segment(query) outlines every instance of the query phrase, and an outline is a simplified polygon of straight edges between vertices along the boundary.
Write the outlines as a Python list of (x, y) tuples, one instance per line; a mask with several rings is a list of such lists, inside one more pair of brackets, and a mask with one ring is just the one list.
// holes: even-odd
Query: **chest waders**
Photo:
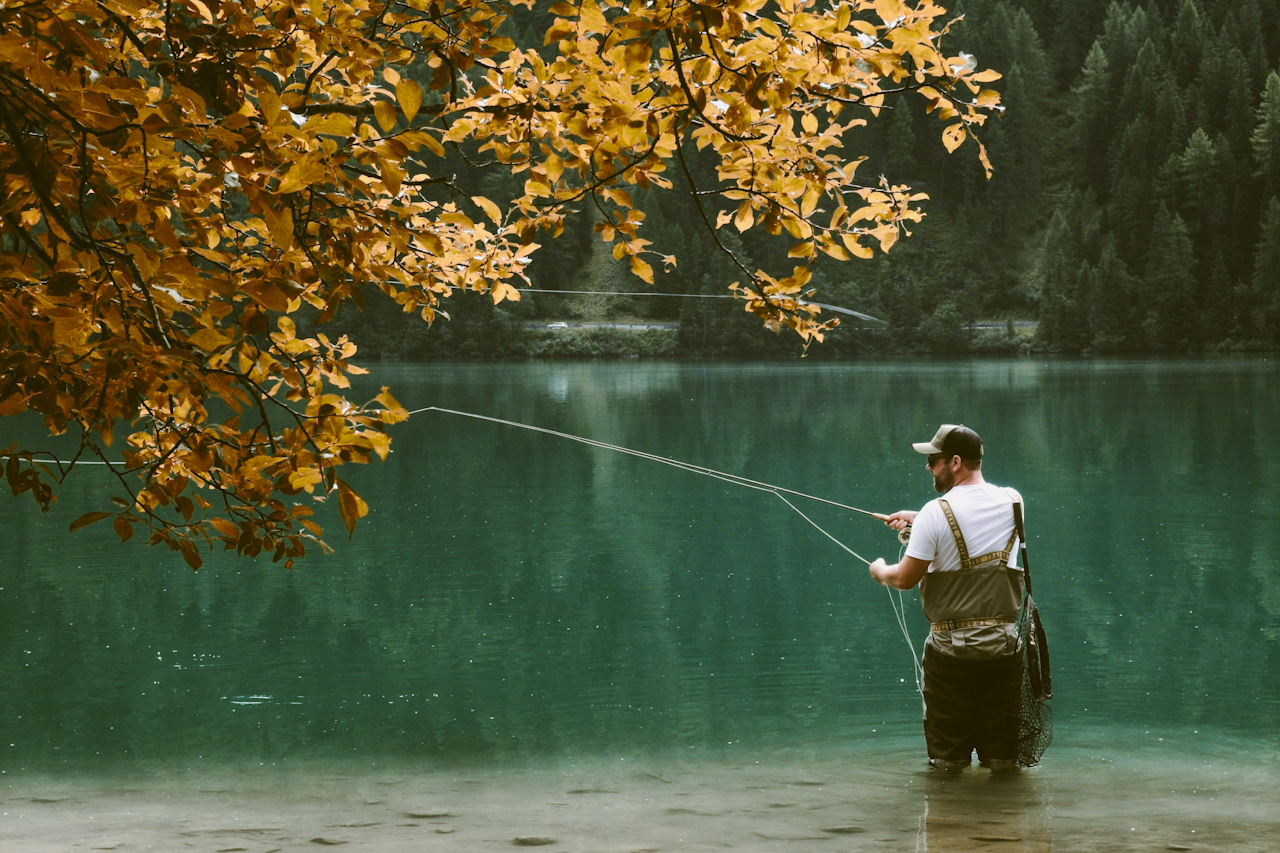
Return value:
[(939, 498), (938, 503), (948, 522), (960, 559), (960, 569), (953, 571), (927, 573), (921, 583), (921, 604), (935, 634), (944, 634), (968, 628), (1016, 624), (1023, 598), (1022, 572), (1008, 566), (1008, 561), (1018, 536), (1017, 525), (1003, 549), (971, 557), (963, 535), (947, 500)]
[[(1004, 549), (972, 557), (949, 504), (940, 498), (939, 504), (948, 522), (960, 557), (960, 570), (927, 574), (921, 585), (922, 604), (934, 634), (945, 634), (967, 628), (1015, 624), (1022, 661), (1016, 763), (1023, 767), (1035, 767), (1052, 741), (1052, 687), (1047, 639), (1033, 598), (1021, 503), (1013, 503), (1014, 529)], [(1021, 572), (1007, 565), (1016, 540), (1019, 544)]]

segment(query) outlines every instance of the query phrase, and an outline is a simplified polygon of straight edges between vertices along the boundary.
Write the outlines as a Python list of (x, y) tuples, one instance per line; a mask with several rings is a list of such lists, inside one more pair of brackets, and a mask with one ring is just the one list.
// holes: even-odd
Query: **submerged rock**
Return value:
[(516, 837), (512, 839), (512, 843), (518, 846), (542, 846), (556, 843), (556, 839), (545, 836), (524, 836), (522, 837)]
[(453, 817), (453, 813), (446, 809), (440, 808), (432, 808), (425, 811), (419, 812), (408, 812), (402, 813), (403, 817), (414, 819), (425, 819)]

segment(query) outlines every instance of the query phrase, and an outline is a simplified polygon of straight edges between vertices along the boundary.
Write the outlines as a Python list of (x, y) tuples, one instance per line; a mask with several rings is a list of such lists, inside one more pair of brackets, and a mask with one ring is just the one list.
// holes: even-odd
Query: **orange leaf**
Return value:
[(75, 532), (82, 528), (109, 517), (111, 513), (97, 511), (84, 514), (73, 522), (70, 526), (70, 531)]
[(179, 549), (185, 561), (192, 570), (198, 570), (202, 565), (202, 560), (194, 544), (188, 540), (181, 540), (179, 543)]
[(368, 513), (368, 505), (350, 486), (340, 479), (335, 480), (338, 492), (340, 513), (350, 538), (354, 531), (357, 521)]

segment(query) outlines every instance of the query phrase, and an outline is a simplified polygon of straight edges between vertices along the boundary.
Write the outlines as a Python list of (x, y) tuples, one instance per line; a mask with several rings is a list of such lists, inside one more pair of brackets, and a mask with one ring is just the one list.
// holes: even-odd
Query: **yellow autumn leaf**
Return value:
[(519, 291), (507, 283), (499, 281), (494, 284), (491, 291), (491, 295), (494, 305), (506, 300), (513, 301), (519, 301), (521, 297)]
[(202, 328), (186, 338), (188, 343), (208, 352), (213, 352), (230, 343), (230, 339), (225, 335), (211, 328)]
[(654, 272), (652, 266), (643, 260), (638, 256), (632, 256), (630, 266), (632, 273), (647, 283), (654, 284)]
[(608, 33), (608, 25), (599, 5), (592, 0), (584, 0), (579, 9), (579, 18), (588, 32), (601, 33)]
[(889, 252), (900, 236), (898, 229), (895, 225), (889, 224), (879, 229), (880, 248), (882, 252)]
[[(423, 93), (419, 84), (412, 80), (405, 79), (395, 84), (398, 102), (407, 122), (411, 123), (419, 110), (423, 99)], [(384, 131), (391, 128), (384, 127)]]
[(291, 208), (285, 205), (278, 211), (268, 208), (264, 209), (264, 217), (272, 239), (277, 247), (284, 252), (292, 248), (293, 240), (293, 218)]
[(378, 101), (374, 107), (374, 114), (378, 124), (384, 133), (388, 133), (395, 127), (397, 120), (397, 116), (395, 108), (389, 101)]
[(320, 181), (325, 177), (326, 171), (323, 165), (315, 160), (307, 158), (292, 164), (281, 180), (276, 192), (283, 194), (293, 193)]
[(859, 242), (856, 235), (846, 232), (841, 234), (842, 241), (846, 249), (853, 255), (858, 258), (867, 259), (873, 257), (873, 252), (871, 248), (863, 245)]
[(481, 196), (472, 196), (471, 199), (485, 214), (495, 225), (501, 225), (502, 219), (502, 214), (500, 209), (497, 204), (485, 197)]
[(952, 152), (962, 144), (966, 137), (966, 132), (963, 124), (958, 122), (945, 128), (942, 135), (942, 141), (948, 152)]

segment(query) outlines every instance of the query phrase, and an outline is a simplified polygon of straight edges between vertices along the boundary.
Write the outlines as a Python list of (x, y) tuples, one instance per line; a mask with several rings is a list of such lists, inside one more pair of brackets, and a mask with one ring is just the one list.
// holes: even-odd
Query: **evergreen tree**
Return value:
[(1269, 200), (1259, 242), (1256, 249), (1252, 285), (1244, 302), (1245, 315), (1242, 319), (1243, 333), (1247, 338), (1272, 345), (1280, 343), (1280, 199), (1273, 196)]
[(1095, 350), (1104, 352), (1136, 349), (1139, 343), (1136, 339), (1139, 314), (1136, 298), (1137, 283), (1118, 254), (1114, 237), (1108, 236), (1104, 241), (1097, 265), (1090, 272), (1090, 287), (1094, 309), (1094, 333), (1092, 345)]
[(1203, 319), (1203, 337), (1206, 342), (1213, 344), (1221, 344), (1231, 340), (1237, 328), (1236, 306), (1233, 301), (1233, 281), (1221, 250), (1215, 250), (1210, 264), (1202, 264), (1208, 271), (1205, 280), (1202, 315)]
[(1184, 88), (1190, 84), (1199, 69), (1206, 44), (1210, 36), (1211, 32), (1196, 0), (1183, 0), (1178, 12), (1176, 22), (1171, 33), (1171, 51), (1172, 63), (1178, 84)]
[(914, 114), (910, 104), (905, 97), (899, 97), (893, 105), (893, 109), (886, 132), (885, 147), (884, 171), (893, 183), (900, 182), (910, 174), (916, 163), (915, 147)]
[(1104, 193), (1109, 179), (1107, 152), (1114, 130), (1114, 115), (1112, 73), (1107, 55), (1100, 40), (1095, 42), (1087, 55), (1079, 83), (1073, 91), (1072, 127), (1071, 134), (1073, 159), (1080, 169), (1079, 184)]
[(1264, 199), (1280, 196), (1280, 75), (1273, 71), (1267, 77), (1261, 101), (1256, 113), (1256, 127), (1251, 138), (1257, 168), (1255, 174), (1259, 181), (1258, 189)]
[(1199, 313), (1196, 298), (1197, 283), (1193, 273), (1195, 257), (1187, 226), (1177, 214), (1171, 214), (1163, 202), (1157, 209), (1150, 239), (1144, 289), (1150, 309), (1145, 324), (1149, 345), (1156, 349), (1182, 351), (1196, 347), (1200, 339)]
[(1089, 347), (1092, 340), (1093, 295), (1088, 281), (1089, 263), (1099, 241), (1101, 217), (1092, 192), (1070, 191), (1056, 208), (1047, 230), (1038, 268), (1040, 291), (1040, 338), (1054, 348), (1069, 351), (1079, 351)]

